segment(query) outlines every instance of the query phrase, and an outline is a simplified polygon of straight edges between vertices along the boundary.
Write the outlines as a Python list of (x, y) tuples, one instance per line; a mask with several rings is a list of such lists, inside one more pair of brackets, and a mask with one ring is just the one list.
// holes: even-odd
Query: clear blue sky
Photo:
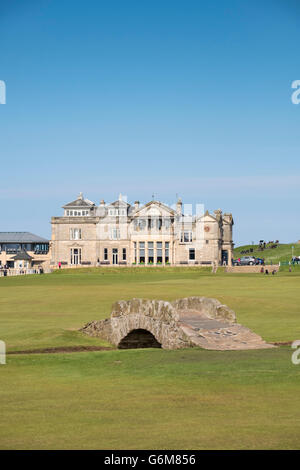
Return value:
[(172, 205), (178, 193), (185, 203), (203, 203), (209, 211), (219, 208), (233, 213), (235, 221), (234, 241), (239, 244), (258, 240), (279, 238), (283, 243), (300, 239), (299, 195), (300, 175), (300, 107), (291, 103), (291, 82), (300, 78), (300, 6), (298, 1), (288, 0), (194, 0), (109, 1), (93, 0), (1, 0), (0, 37), (1, 50), (0, 77), (7, 85), (7, 104), (0, 105), (1, 199), (0, 231), (28, 231), (50, 237), (50, 216), (62, 214), (61, 206), (75, 198), (80, 191), (96, 203), (115, 200), (121, 191), (130, 200), (150, 201), (154, 192), (156, 198)]

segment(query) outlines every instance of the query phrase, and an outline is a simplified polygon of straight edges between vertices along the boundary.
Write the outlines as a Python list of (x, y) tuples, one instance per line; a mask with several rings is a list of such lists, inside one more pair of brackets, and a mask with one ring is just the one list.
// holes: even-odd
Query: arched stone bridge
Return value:
[(190, 297), (169, 302), (161, 300), (152, 300), (135, 298), (128, 301), (119, 301), (112, 305), (111, 318), (89, 323), (81, 330), (88, 335), (102, 337), (121, 349), (152, 347), (161, 347), (165, 349), (177, 349), (197, 346), (207, 349), (227, 350), (232, 349), (256, 349), (274, 347), (262, 341), (262, 338), (236, 322), (235, 312), (215, 299), (203, 297)]

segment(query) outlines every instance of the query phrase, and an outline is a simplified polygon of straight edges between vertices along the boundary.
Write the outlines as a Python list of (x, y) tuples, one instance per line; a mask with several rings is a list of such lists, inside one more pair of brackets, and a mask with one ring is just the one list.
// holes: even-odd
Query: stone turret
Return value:
[(214, 211), (215, 218), (219, 221), (222, 219), (222, 210), (220, 209), (218, 209)]
[(233, 221), (232, 214), (230, 213), (225, 213), (223, 216), (222, 224), (223, 232), (223, 242), (232, 242), (232, 231)]
[(223, 217), (223, 221), (224, 220), (227, 222), (232, 224), (233, 226), (233, 218), (231, 213), (224, 213)]

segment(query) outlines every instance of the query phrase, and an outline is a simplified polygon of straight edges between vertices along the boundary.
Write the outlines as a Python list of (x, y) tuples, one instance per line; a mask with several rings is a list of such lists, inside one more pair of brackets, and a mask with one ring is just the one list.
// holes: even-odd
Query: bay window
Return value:
[(162, 242), (157, 242), (156, 247), (157, 245), (157, 263), (162, 263), (163, 259), (162, 252)]
[(169, 261), (169, 242), (165, 242), (165, 262), (168, 263)]
[(139, 242), (139, 263), (145, 263), (145, 242)]

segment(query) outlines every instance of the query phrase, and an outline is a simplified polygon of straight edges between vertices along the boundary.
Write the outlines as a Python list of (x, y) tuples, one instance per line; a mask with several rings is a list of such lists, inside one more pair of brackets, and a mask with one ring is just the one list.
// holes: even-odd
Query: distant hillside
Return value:
[(241, 252), (253, 249), (252, 253), (246, 254), (246, 256), (249, 255), (265, 259), (265, 263), (268, 263), (272, 261), (273, 264), (277, 264), (279, 262), (290, 261), (292, 257), (292, 246), (294, 246), (294, 256), (300, 256), (300, 243), (292, 243), (290, 244), (278, 244), (276, 248), (270, 248), (271, 245), (267, 245), (265, 249), (262, 251), (258, 249), (258, 245), (247, 245), (236, 247), (234, 250), (234, 260), (245, 255)]

